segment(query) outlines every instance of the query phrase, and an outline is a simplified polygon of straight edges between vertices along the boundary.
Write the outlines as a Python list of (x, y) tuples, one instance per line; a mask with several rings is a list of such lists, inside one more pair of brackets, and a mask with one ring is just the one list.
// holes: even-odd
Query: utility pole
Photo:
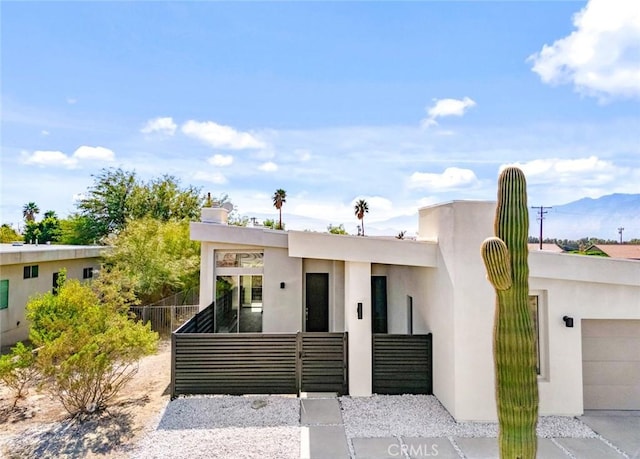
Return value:
[(543, 225), (544, 215), (548, 212), (544, 210), (546, 209), (550, 209), (553, 207), (546, 207), (542, 206), (536, 207), (537, 206), (532, 206), (532, 208), (539, 209), (538, 212), (538, 219), (540, 223), (539, 232), (539, 250), (542, 250), (543, 244)]
[(619, 227), (618, 230), (618, 232), (620, 236), (620, 244), (623, 244), (623, 235), (624, 227)]

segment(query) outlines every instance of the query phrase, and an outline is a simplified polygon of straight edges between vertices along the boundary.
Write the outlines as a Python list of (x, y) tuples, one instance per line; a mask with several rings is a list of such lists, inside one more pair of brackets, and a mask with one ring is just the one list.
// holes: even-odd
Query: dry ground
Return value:
[(13, 398), (8, 388), (0, 385), (0, 457), (15, 458), (125, 458), (127, 453), (146, 432), (153, 428), (169, 398), (170, 368), (171, 351), (169, 341), (161, 341), (157, 353), (141, 360), (137, 373), (106, 412), (80, 419), (71, 419), (58, 401), (45, 392), (40, 392), (31, 387), (25, 399), (20, 400), (12, 410)]

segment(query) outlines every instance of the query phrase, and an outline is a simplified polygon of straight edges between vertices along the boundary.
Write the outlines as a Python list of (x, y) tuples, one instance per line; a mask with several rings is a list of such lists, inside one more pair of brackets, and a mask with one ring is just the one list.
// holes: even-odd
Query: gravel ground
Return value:
[[(414, 437), (498, 437), (498, 423), (463, 422), (457, 423), (434, 396), (414, 395), (400, 395), (398, 396), (375, 396), (368, 398), (341, 397), (342, 414), (346, 433), (349, 438), (366, 438), (395, 436)], [(537, 433), (541, 437), (566, 437), (579, 438), (596, 437), (595, 433), (578, 419), (569, 417), (547, 416), (539, 418)]]
[[(167, 404), (149, 426), (149, 433), (135, 445), (127, 444), (131, 416), (106, 414), (80, 422), (67, 421), (30, 430), (11, 439), (7, 458), (37, 458), (126, 457), (138, 459), (167, 458), (187, 459), (208, 458), (299, 458), (301, 430), (299, 423), (300, 400), (292, 396), (191, 396), (177, 399)], [(497, 423), (457, 423), (434, 396), (413, 395), (352, 398), (348, 396), (339, 398), (347, 438), (402, 437), (497, 437)], [(598, 436), (577, 418), (551, 416), (539, 418), (538, 435), (544, 437), (594, 438)], [(113, 445), (121, 445), (114, 452)]]
[(140, 459), (157, 458), (228, 458), (232, 457), (255, 458), (300, 458), (299, 399), (291, 397), (266, 396), (262, 397), (242, 396), (200, 396), (180, 398), (169, 403), (158, 424), (157, 429), (144, 439), (129, 457)]

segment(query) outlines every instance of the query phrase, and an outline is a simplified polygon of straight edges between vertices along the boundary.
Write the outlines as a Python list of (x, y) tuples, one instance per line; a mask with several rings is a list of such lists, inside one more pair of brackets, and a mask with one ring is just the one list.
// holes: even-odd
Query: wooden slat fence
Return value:
[(374, 334), (372, 338), (373, 353), (373, 392), (379, 394), (432, 394), (432, 335), (408, 335)]
[(171, 392), (172, 398), (189, 394), (278, 394), (317, 391), (336, 392), (340, 394), (348, 394), (347, 367), (347, 333), (212, 333), (215, 307), (211, 305), (197, 314), (172, 334), (172, 347)]

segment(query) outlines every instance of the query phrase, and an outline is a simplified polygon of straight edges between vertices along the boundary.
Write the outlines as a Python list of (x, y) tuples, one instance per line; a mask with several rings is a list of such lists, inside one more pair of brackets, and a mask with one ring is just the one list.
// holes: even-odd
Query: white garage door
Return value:
[(584, 387), (584, 409), (605, 410), (640, 410), (640, 320), (582, 320), (583, 383)]

